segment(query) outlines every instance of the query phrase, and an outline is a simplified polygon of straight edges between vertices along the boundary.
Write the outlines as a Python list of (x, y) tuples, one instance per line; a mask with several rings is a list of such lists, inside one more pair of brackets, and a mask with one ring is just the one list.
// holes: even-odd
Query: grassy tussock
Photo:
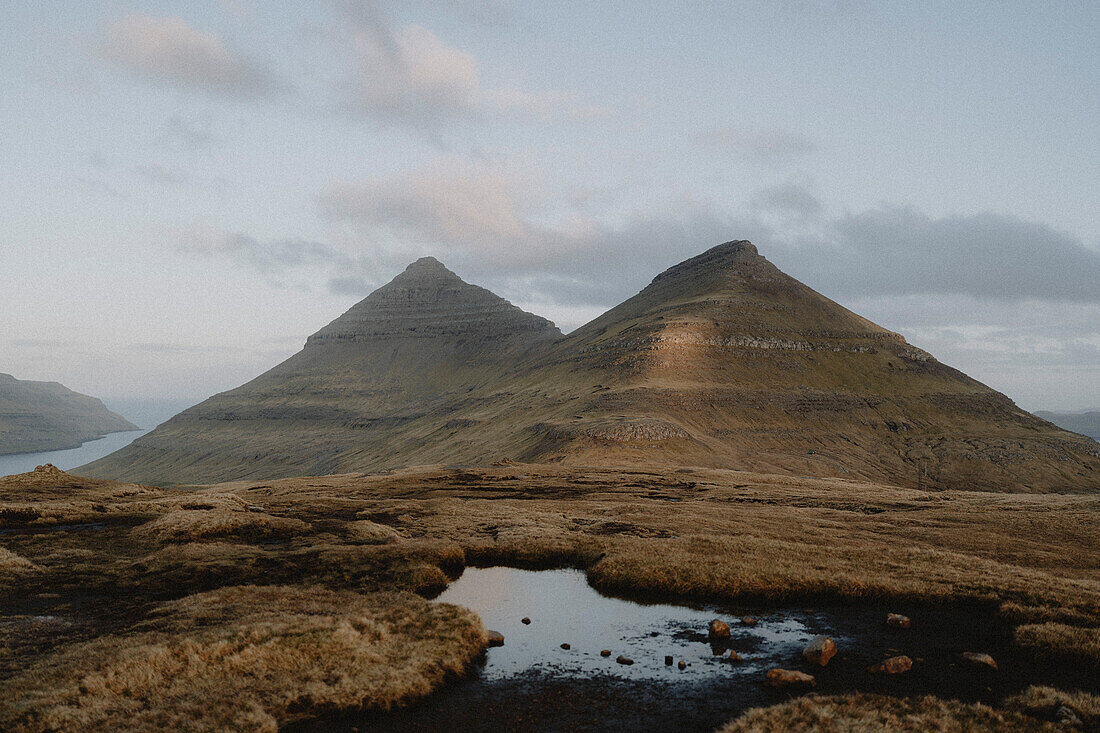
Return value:
[(329, 709), (384, 709), (427, 694), (453, 675), (461, 675), (486, 644), (484, 627), (472, 612), (447, 604), (431, 604), (412, 594), (388, 593), (365, 595), (312, 588), (246, 586), (225, 588), (167, 603), (126, 637), (110, 636), (67, 647), (0, 685), (0, 728), (14, 732), (56, 730), (116, 731), (141, 730), (276, 730), (278, 723), (312, 712)]
[(1025, 733), (1033, 731), (1055, 731), (1061, 728), (1015, 712), (994, 710), (981, 704), (968, 704), (931, 697), (913, 698), (896, 698), (874, 695), (825, 696), (806, 696), (775, 706), (750, 710), (720, 730), (720, 733), (786, 733), (793, 730), (815, 733), (847, 733), (857, 731), (871, 731), (961, 733), (978, 730), (990, 733)]
[(1089, 614), (1070, 608), (1054, 607), (1045, 605), (1035, 606), (1011, 602), (1004, 602), (1000, 608), (1001, 614), (1007, 619), (1018, 624), (1030, 624), (1046, 622), (1056, 622), (1076, 626), (1086, 626), (1100, 624), (1100, 619)]
[(1060, 719), (1063, 708), (1073, 712), (1087, 730), (1100, 729), (1100, 696), (1079, 691), (1069, 692), (1049, 687), (1033, 686), (1006, 700), (1006, 707), (1034, 716), (1047, 719)]
[(1057, 623), (1050, 622), (1041, 624), (1031, 624), (1017, 627), (1015, 634), (1015, 643), (1042, 659), (1058, 659), (1071, 663), (1100, 670), (1100, 628), (1083, 628)]
[(185, 509), (170, 512), (133, 530), (135, 538), (166, 543), (184, 543), (226, 538), (261, 539), (292, 536), (303, 533), (309, 529), (309, 525), (299, 520), (246, 511), (230, 511), (222, 509), (202, 509), (190, 510)]
[(9, 581), (21, 576), (27, 575), (36, 572), (39, 568), (35, 564), (23, 557), (0, 546), (0, 579)]
[(367, 520), (357, 520), (346, 524), (344, 528), (345, 535), (352, 541), (374, 544), (381, 544), (398, 541), (402, 536), (394, 528)]

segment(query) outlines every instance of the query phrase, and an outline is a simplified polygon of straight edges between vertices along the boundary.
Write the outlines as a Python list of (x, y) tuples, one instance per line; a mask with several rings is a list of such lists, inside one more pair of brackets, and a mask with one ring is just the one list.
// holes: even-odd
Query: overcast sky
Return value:
[(99, 397), (196, 400), (240, 384), (298, 350), (306, 338), (421, 255), (434, 255), (461, 275), (571, 330), (643, 287), (658, 271), (723, 241), (748, 238), (781, 269), (1033, 409), (1100, 407), (1100, 2), (630, 2), (501, 0), (112, 2), (25, 1), (0, 7), (0, 370), (25, 379), (50, 379)]

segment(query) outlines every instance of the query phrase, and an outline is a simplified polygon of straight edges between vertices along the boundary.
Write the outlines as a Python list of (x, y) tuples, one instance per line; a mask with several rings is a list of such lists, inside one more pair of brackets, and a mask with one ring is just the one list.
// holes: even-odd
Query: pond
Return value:
[[(1080, 671), (1051, 669), (1024, 659), (1011, 643), (1011, 629), (998, 621), (992, 607), (810, 604), (786, 608), (645, 603), (602, 595), (587, 583), (584, 572), (573, 569), (540, 571), (495, 567), (468, 569), (436, 599), (475, 609), (488, 628), (503, 633), (504, 646), (490, 648), (475, 673), (404, 709), (386, 713), (332, 715), (287, 726), (289, 731), (601, 730), (614, 731), (713, 730), (749, 708), (774, 704), (796, 694), (763, 686), (764, 672), (776, 666), (814, 673), (817, 693), (877, 692), (899, 696), (928, 694), (993, 703), (1031, 683), (1093, 688)], [(801, 657), (806, 644), (817, 634), (832, 636), (840, 651), (825, 669), (812, 669)], [(731, 625), (731, 644), (743, 660), (736, 664), (708, 643), (707, 624), (716, 617)], [(895, 654), (907, 654), (916, 662), (910, 672), (894, 676), (872, 674), (867, 667)], [(998, 661), (999, 671), (967, 665), (959, 659), (963, 651), (987, 652)], [(913, 618), (912, 629), (900, 630), (885, 625), (887, 612), (901, 612)], [(634, 660), (630, 666), (616, 662), (620, 654)], [(740, 622), (745, 615), (757, 619), (755, 626)]]

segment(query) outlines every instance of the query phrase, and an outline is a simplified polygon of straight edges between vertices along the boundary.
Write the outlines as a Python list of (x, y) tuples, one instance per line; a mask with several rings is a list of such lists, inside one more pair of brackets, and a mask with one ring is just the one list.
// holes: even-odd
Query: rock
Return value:
[(894, 613), (890, 613), (887, 617), (886, 622), (889, 627), (900, 629), (908, 629), (911, 625), (910, 619), (906, 616)]
[(1080, 718), (1074, 710), (1065, 705), (1061, 705), (1057, 710), (1055, 714), (1056, 719), (1061, 723), (1065, 725), (1071, 725), (1078, 726), (1082, 724), (1082, 722)]
[(885, 659), (880, 664), (869, 667), (868, 671), (878, 674), (899, 674), (907, 672), (912, 668), (913, 662), (908, 656), (900, 655)]
[(607, 649), (605, 649), (600, 651), (600, 656), (603, 657), (610, 657), (611, 653), (611, 651)]
[(803, 652), (803, 656), (809, 663), (823, 667), (837, 654), (837, 648), (835, 642), (829, 637), (822, 635), (814, 637)]
[(666, 655), (664, 659), (664, 662), (666, 666), (672, 666), (674, 662), (674, 658), (675, 657)]
[(488, 630), (487, 633), (489, 647), (499, 647), (504, 645), (504, 636), (499, 632), (492, 630)]
[(685, 664), (687, 663), (682, 660), (678, 662), (677, 666), (679, 670), (683, 670), (685, 669), (687, 665)]
[(621, 655), (616, 658), (616, 662), (622, 665), (634, 665), (634, 660), (625, 656)]
[(521, 623), (525, 625), (529, 625), (531, 623), (531, 619), (528, 617), (523, 617), (525, 618), (521, 619)]
[(965, 652), (960, 655), (963, 660), (975, 666), (984, 666), (996, 671), (998, 667), (996, 662), (989, 654), (974, 652)]
[(755, 617), (747, 616), (740, 619), (741, 623), (746, 626), (754, 626), (758, 624), (758, 621)]
[(563, 643), (559, 646), (564, 650), (569, 650), (572, 646), (568, 643)]
[(708, 633), (708, 637), (711, 642), (728, 640), (730, 637), (730, 625), (717, 619), (715, 619), (709, 622)]
[(816, 681), (814, 676), (800, 671), (777, 668), (773, 668), (766, 673), (764, 684), (770, 687), (777, 688), (802, 687), (807, 686), (812, 687), (816, 685)]
[(742, 661), (741, 657), (736, 651), (731, 649), (728, 657), (728, 661), (732, 663), (738, 663)]

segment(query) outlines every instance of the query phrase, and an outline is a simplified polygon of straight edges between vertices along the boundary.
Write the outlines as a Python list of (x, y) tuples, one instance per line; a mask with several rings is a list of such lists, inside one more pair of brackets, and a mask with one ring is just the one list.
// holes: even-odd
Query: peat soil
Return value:
[[(803, 670), (816, 676), (815, 693), (828, 694), (871, 692), (899, 696), (926, 695), (993, 704), (1033, 683), (1100, 692), (1100, 682), (1087, 671), (1036, 662), (1012, 645), (1012, 627), (999, 619), (992, 605), (919, 606), (910, 604), (806, 605), (785, 608), (752, 606), (721, 607), (641, 603), (602, 595), (587, 584), (583, 572), (574, 570), (531, 571), (497, 567), (467, 570), (439, 599), (475, 609), (489, 628), (503, 632), (506, 645), (489, 649), (476, 670), (423, 700), (390, 712), (339, 712), (289, 724), (284, 731), (414, 731), (585, 730), (614, 731), (713, 730), (748, 709), (778, 703), (802, 692), (777, 691), (763, 686), (764, 672), (773, 667)], [(800, 655), (809, 640), (820, 633), (834, 638), (840, 653), (824, 668), (812, 668)], [(706, 622), (715, 617), (732, 626), (730, 645), (743, 659), (737, 663), (728, 662), (728, 650), (708, 643)], [(871, 673), (868, 667), (899, 653), (914, 659), (912, 671), (892, 676)], [(997, 670), (965, 663), (959, 655), (967, 651), (988, 653), (998, 662)], [(891, 611), (909, 616), (913, 626), (905, 631), (888, 627), (884, 620)], [(632, 665), (618, 664), (619, 654), (633, 659)], [(739, 621), (747, 615), (758, 620), (753, 626)]]

